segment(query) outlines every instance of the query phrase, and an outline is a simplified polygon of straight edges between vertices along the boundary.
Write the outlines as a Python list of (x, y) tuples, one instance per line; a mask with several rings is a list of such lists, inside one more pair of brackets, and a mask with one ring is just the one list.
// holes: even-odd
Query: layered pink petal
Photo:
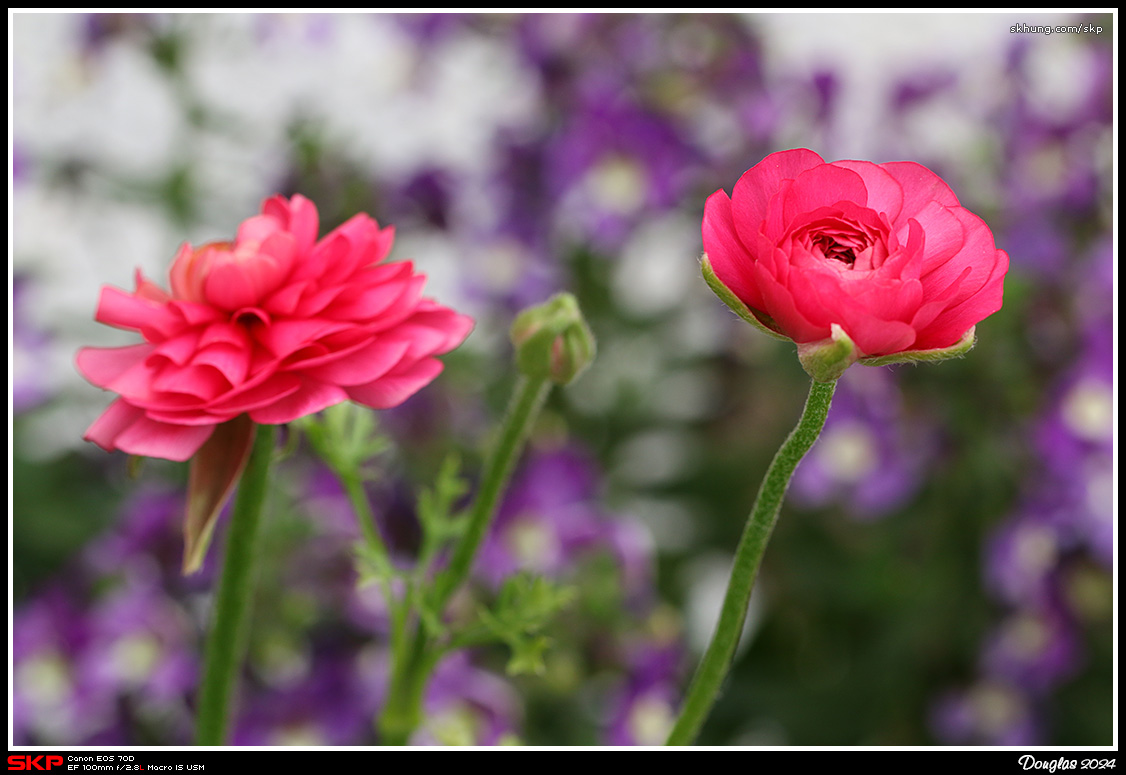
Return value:
[(201, 446), (215, 427), (241, 417), (257, 423), (285, 423), (348, 399), (352, 388), (381, 408), (396, 405), (435, 377), (442, 365), (432, 357), (459, 346), (473, 327), (473, 320), (422, 297), (425, 280), (409, 262), (385, 263), (395, 233), (363, 213), (351, 218), (318, 242), (319, 217), (310, 200), (296, 196), (268, 198), (259, 214), (242, 222), (232, 242), (214, 242), (195, 249), (186, 243), (177, 252), (170, 273), (171, 295), (138, 274), (134, 293), (106, 286), (102, 291), (97, 315), (100, 322), (141, 332), (147, 342), (123, 348), (84, 348), (77, 356), (77, 367), (92, 383), (121, 395), (91, 427), (86, 436), (106, 449), (184, 460)]
[(706, 201), (702, 229), (704, 248), (717, 279), (785, 336), (804, 344), (828, 339), (833, 325), (840, 325), (865, 357), (878, 357), (911, 350), (946, 348), (960, 340), (973, 325), (999, 309), (1008, 256), (995, 248), (992, 233), (979, 217), (962, 208), (949, 186), (930, 170), (911, 162), (874, 163), (852, 160), (824, 163), (816, 154), (802, 149), (770, 155), (740, 178), (729, 200), (721, 190)]
[(181, 462), (190, 459), (213, 433), (214, 425), (177, 425), (154, 420), (143, 414), (114, 437), (113, 443), (116, 449), (138, 456), (156, 457)]
[(762, 310), (763, 302), (754, 280), (752, 267), (754, 263), (743, 244), (737, 237), (732, 216), (731, 202), (724, 191), (720, 190), (711, 195), (705, 203), (702, 232), (704, 250), (718, 279), (749, 307)]
[(280, 196), (271, 197), (263, 204), (263, 214), (276, 218), (295, 239), (298, 253), (302, 255), (307, 254), (316, 241), (319, 230), (319, 217), (315, 205), (308, 199), (300, 195), (294, 195), (289, 201)]
[(278, 424), (290, 422), (298, 418), (315, 413), (341, 402), (348, 400), (348, 393), (340, 386), (305, 378), (297, 390), (266, 405), (249, 411), (251, 419), (260, 424)]
[(302, 364), (302, 372), (318, 380), (342, 386), (367, 384), (383, 376), (402, 360), (410, 346), (410, 341), (390, 341), (381, 337), (361, 346), (344, 358), (324, 358), (316, 359), (324, 362), (320, 365), (307, 363)]
[(802, 172), (825, 164), (818, 154), (806, 149), (796, 149), (772, 154), (746, 172), (735, 185), (732, 194), (732, 206), (734, 218), (741, 237), (745, 242), (753, 236), (758, 227), (766, 218), (768, 204), (783, 181), (796, 179)]
[(795, 180), (786, 197), (782, 200), (783, 218), (787, 225), (805, 213), (844, 202), (865, 206), (867, 202), (867, 190), (860, 175), (848, 169), (831, 165), (821, 165), (802, 172)]
[(832, 166), (845, 168), (859, 175), (863, 181), (867, 193), (866, 206), (876, 212), (885, 215), (890, 223), (894, 223), (902, 210), (904, 199), (903, 186), (886, 170), (882, 166), (866, 161), (842, 160), (831, 163)]
[(117, 436), (144, 415), (143, 410), (133, 406), (122, 399), (117, 399), (94, 421), (84, 434), (83, 438), (100, 446), (107, 451), (117, 451), (116, 440)]
[(898, 220), (893, 220), (892, 225), (897, 226), (909, 218), (913, 218), (925, 207), (932, 202), (949, 207), (960, 206), (959, 201), (947, 184), (936, 174), (924, 166), (914, 162), (890, 162), (879, 165), (899, 183), (904, 193), (902, 206)]
[(777, 329), (796, 342), (811, 342), (826, 338), (832, 333), (827, 325), (819, 325), (809, 320), (799, 308), (797, 302), (790, 290), (782, 285), (759, 265), (755, 267), (756, 279), (763, 295), (764, 303), (763, 311), (777, 324)]
[(347, 388), (348, 395), (357, 402), (376, 409), (386, 409), (400, 404), (436, 378), (443, 368), (443, 364), (435, 358), (428, 358), (410, 365), (397, 368), (390, 373), (366, 385), (352, 386)]
[(79, 369), (89, 382), (99, 387), (106, 388), (123, 374), (142, 362), (154, 351), (154, 346), (147, 344), (115, 348), (105, 348), (89, 347), (83, 348), (78, 352), (76, 360)]
[(151, 299), (135, 295), (111, 286), (103, 286), (95, 318), (99, 322), (118, 328), (140, 331), (150, 341), (155, 341), (166, 337), (176, 330), (177, 321), (167, 306)]
[(975, 293), (946, 309), (919, 333), (919, 349), (932, 349), (953, 346), (972, 326), (1001, 309), (1003, 301), (1003, 281), (1009, 265), (1009, 256), (1004, 250), (996, 250), (990, 273), (984, 285)]

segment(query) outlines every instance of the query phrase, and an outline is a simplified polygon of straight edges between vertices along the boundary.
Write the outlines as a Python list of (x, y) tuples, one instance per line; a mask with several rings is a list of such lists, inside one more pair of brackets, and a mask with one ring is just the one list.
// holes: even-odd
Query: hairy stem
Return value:
[(728, 671), (742, 632), (753, 587), (761, 560), (777, 518), (794, 469), (820, 436), (837, 382), (814, 381), (798, 424), (779, 449), (768, 468), (753, 506), (737, 549), (729, 582), (716, 629), (689, 688), (681, 712), (667, 741), (666, 745), (691, 745), (696, 738), (714, 703)]

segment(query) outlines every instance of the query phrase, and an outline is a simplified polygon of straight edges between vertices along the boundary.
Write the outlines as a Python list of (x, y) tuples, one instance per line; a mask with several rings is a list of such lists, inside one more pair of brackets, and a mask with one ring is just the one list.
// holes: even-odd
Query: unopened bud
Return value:
[(521, 312), (513, 322), (510, 335), (516, 350), (517, 369), (528, 377), (550, 380), (561, 385), (569, 384), (592, 362), (596, 349), (594, 337), (584, 319), (574, 296), (568, 293), (559, 293), (544, 303)]

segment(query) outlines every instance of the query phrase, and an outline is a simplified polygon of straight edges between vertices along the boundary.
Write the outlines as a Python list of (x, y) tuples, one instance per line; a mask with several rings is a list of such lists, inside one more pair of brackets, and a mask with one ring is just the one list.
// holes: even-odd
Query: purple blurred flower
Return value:
[[(81, 596), (53, 586), (17, 609), (13, 615), (13, 733), (16, 743), (43, 745), (115, 745), (135, 743), (136, 730), (151, 722), (166, 742), (184, 741), (189, 730), (184, 712), (186, 693), (194, 680), (195, 665), (189, 651), (189, 625), (174, 603), (158, 595), (128, 585), (111, 592), (91, 608)], [(127, 725), (123, 712), (131, 715), (132, 723)]]
[(479, 14), (465, 13), (397, 13), (392, 16), (399, 27), (421, 44), (428, 45), (436, 45), (442, 43), (451, 35), (470, 26), (478, 21)]
[(1087, 334), (1084, 348), (1075, 367), (1068, 372), (1057, 386), (1049, 409), (1035, 430), (1035, 444), (1045, 468), (1044, 475), (1035, 485), (1034, 495), (1055, 505), (1052, 512), (1060, 531), (1069, 541), (1084, 544), (1095, 558), (1109, 568), (1113, 562), (1113, 457), (1114, 409), (1112, 328), (1092, 325)]
[(607, 513), (597, 503), (597, 470), (593, 462), (577, 449), (563, 449), (531, 454), (513, 479), (490, 532), (482, 546), (476, 566), (476, 574), (492, 586), (499, 586), (505, 578), (521, 570), (554, 578), (564, 577), (574, 571), (580, 559), (600, 551), (610, 552), (622, 570), (622, 582), (628, 595), (644, 587), (650, 578), (651, 546), (641, 525)]
[(16, 276), (12, 282), (11, 314), (12, 318), (12, 410), (15, 415), (30, 410), (46, 401), (51, 392), (46, 377), (49, 373), (47, 348), (50, 342), (49, 338), (29, 321), (27, 310), (28, 279)]
[(949, 692), (938, 700), (932, 709), (930, 723), (933, 734), (942, 743), (952, 745), (1026, 746), (1044, 744), (1043, 723), (1028, 697), (1013, 688), (1000, 683), (982, 682), (965, 690)]
[(675, 721), (680, 701), (680, 665), (684, 654), (677, 644), (642, 643), (633, 648), (627, 657), (626, 676), (621, 687), (616, 690), (609, 702), (610, 716), (605, 735), (605, 744), (613, 746), (654, 746), (663, 745)]
[(411, 745), (471, 745), (486, 746), (502, 744), (509, 739), (515, 739), (515, 733), (522, 714), (519, 697), (511, 685), (498, 676), (472, 665), (467, 654), (463, 651), (453, 653), (439, 664), (428, 687), (424, 704), (425, 717), (422, 725), (411, 738)]
[(545, 162), (545, 185), (558, 213), (558, 224), (568, 233), (591, 240), (598, 247), (609, 251), (619, 247), (641, 220), (679, 205), (701, 160), (700, 153), (687, 142), (670, 118), (638, 105), (616, 90), (596, 90), (584, 95), (582, 101), (548, 141)]
[(385, 666), (374, 670), (363, 667), (357, 653), (329, 649), (311, 656), (307, 669), (294, 679), (273, 685), (249, 685), (246, 690), (248, 695), (232, 734), (232, 745), (283, 746), (371, 745), (374, 737), (372, 722), (385, 689)]
[(84, 680), (106, 692), (121, 695), (134, 693), (151, 706), (181, 701), (194, 687), (197, 673), (194, 623), (188, 613), (160, 588), (155, 568), (141, 566), (118, 587), (95, 603), (89, 610), (91, 639), (77, 663)]
[(1038, 608), (1019, 609), (1007, 616), (987, 639), (982, 652), (982, 671), (985, 675), (1038, 696), (1055, 688), (1077, 671), (1082, 662), (1083, 650), (1074, 622), (1057, 606), (1045, 605)]
[(1011, 605), (1041, 605), (1051, 598), (1055, 584), (1055, 575), (1062, 553), (1069, 548), (1063, 541), (1057, 522), (1036, 510), (1007, 521), (997, 528), (986, 543), (984, 572), (987, 586), (998, 599)]
[(896, 113), (902, 113), (951, 89), (957, 84), (957, 73), (949, 69), (933, 69), (917, 72), (900, 78), (893, 84), (890, 100), (891, 109)]
[[(186, 496), (182, 490), (151, 486), (142, 488), (130, 496), (121, 506), (119, 518), (112, 528), (93, 540), (84, 550), (82, 556), (83, 568), (94, 578), (109, 578), (141, 568), (162, 575), (164, 588), (170, 593), (200, 593), (211, 589), (217, 576), (218, 552), (210, 552), (199, 572), (185, 576), (180, 571), (184, 548), (183, 525)], [(221, 525), (225, 523), (229, 505), (221, 516)], [(225, 529), (220, 526), (217, 532), (220, 543)]]

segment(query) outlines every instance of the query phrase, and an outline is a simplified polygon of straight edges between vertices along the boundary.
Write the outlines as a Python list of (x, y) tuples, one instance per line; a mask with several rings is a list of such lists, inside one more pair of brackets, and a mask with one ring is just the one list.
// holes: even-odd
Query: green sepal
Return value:
[(734, 294), (716, 275), (705, 252), (701, 260), (701, 271), (707, 285), (720, 299), (727, 306), (741, 318), (768, 336), (783, 341), (793, 341), (773, 328), (769, 325), (771, 319), (762, 313), (755, 313)]
[(854, 343), (839, 324), (833, 323), (831, 327), (831, 336), (826, 339), (809, 343), (801, 343), (797, 345), (798, 356), (802, 366), (814, 381), (825, 383), (836, 381), (848, 367), (857, 362), (859, 355)]
[(245, 414), (217, 426), (208, 439), (191, 459), (184, 526), (184, 552), (182, 570), (184, 576), (196, 572), (202, 567), (220, 511), (234, 490), (250, 458), (257, 425)]
[(958, 342), (951, 346), (946, 348), (923, 350), (906, 351), (883, 356), (862, 357), (858, 360), (862, 365), (871, 366), (880, 366), (903, 363), (935, 362), (965, 356), (976, 344), (975, 327), (971, 327), (961, 338)]

